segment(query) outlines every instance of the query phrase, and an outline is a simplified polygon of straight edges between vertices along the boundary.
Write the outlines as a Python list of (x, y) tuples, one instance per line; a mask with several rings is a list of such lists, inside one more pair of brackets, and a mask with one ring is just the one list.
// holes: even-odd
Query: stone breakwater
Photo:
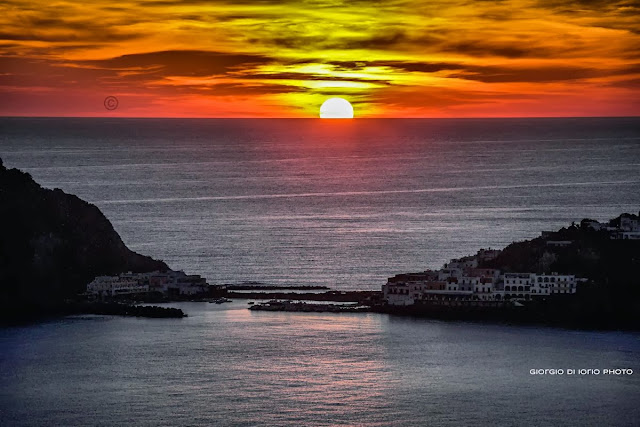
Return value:
[(81, 303), (76, 306), (72, 306), (72, 310), (76, 310), (78, 313), (87, 314), (115, 315), (154, 318), (182, 318), (188, 316), (181, 309), (168, 307), (133, 305), (115, 303)]
[(268, 302), (262, 303), (250, 306), (249, 309), (253, 311), (274, 311), (297, 312), (330, 312), (334, 313), (347, 312), (365, 312), (370, 311), (370, 307), (356, 304), (341, 305), (335, 304), (318, 304), (301, 302), (281, 301), (270, 301)]

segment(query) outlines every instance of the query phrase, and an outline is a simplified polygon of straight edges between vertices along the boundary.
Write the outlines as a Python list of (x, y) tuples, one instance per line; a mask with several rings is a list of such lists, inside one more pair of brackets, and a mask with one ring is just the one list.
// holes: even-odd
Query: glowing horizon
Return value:
[[(359, 118), (629, 116), (640, 115), (640, 5), (635, 1), (540, 0), (434, 1), (428, 2), (393, 0), (379, 2), (266, 0), (246, 2), (188, 0), (116, 1), (97, 0), (91, 4), (70, 0), (43, 5), (35, 0), (10, 0), (0, 5), (0, 116), (181, 117), (317, 117), (321, 104), (329, 98), (341, 97), (353, 104)], [(118, 107), (108, 111), (103, 103), (107, 96), (118, 97)]]

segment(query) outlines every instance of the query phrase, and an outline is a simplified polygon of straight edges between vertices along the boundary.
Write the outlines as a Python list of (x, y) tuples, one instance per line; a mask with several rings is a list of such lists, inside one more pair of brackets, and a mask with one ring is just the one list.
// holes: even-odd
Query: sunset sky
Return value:
[[(310, 0), (306, 1), (268, 0), (211, 1), (195, 0), (159, 0), (27, 1), (6, 0), (0, 3), (0, 115), (59, 116), (201, 117), (317, 117), (320, 105), (328, 97), (341, 96), (353, 103), (356, 117), (489, 117), (512, 116), (619, 116), (640, 115), (640, 1), (487, 0), (427, 1)], [(111, 112), (102, 105), (107, 96), (117, 96), (120, 106)]]

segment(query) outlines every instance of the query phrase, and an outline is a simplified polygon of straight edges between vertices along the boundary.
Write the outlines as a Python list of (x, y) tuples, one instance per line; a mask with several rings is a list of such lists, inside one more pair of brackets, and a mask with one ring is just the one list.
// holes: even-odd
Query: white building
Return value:
[(388, 279), (388, 283), (382, 286), (383, 297), (388, 304), (393, 305), (400, 306), (413, 305), (418, 299), (423, 299), (425, 294), (432, 290), (440, 290), (444, 289), (444, 282), (437, 282), (438, 276), (438, 272), (428, 270), (421, 273), (414, 273), (400, 274)]
[(429, 281), (402, 283), (404, 282), (389, 282), (382, 286), (383, 296), (388, 305), (403, 306), (411, 305), (417, 302), (427, 300), (441, 299), (448, 298), (455, 295), (461, 295), (468, 296), (472, 294), (471, 290), (468, 292), (446, 291), (446, 282), (436, 281)]
[(500, 276), (500, 272), (498, 269), (478, 268), (465, 269), (465, 274), (462, 279), (462, 286), (471, 285), (475, 299), (482, 300), (494, 300), (496, 295), (494, 292)]
[(461, 270), (467, 268), (474, 268), (478, 267), (478, 260), (476, 256), (467, 256), (457, 259), (452, 259), (449, 263), (444, 265), (445, 268), (452, 269), (459, 269)]
[(463, 268), (459, 267), (449, 267), (445, 263), (445, 267), (438, 271), (438, 280), (443, 281), (448, 281), (454, 279), (461, 278), (463, 274)]
[(628, 232), (640, 232), (640, 218), (635, 215), (623, 214), (620, 218), (620, 224), (619, 226), (620, 230)]
[(125, 294), (132, 294), (146, 292), (157, 292), (168, 295), (180, 296), (181, 295), (194, 295), (204, 293), (208, 291), (208, 285), (205, 279), (198, 275), (188, 275), (181, 271), (157, 271), (148, 273), (124, 273), (118, 276), (98, 276), (91, 283), (87, 285), (87, 293), (101, 296), (113, 296)]
[(387, 304), (397, 306), (405, 306), (412, 305), (416, 302), (415, 293), (411, 291), (409, 285), (405, 283), (386, 282), (388, 283), (382, 286), (383, 297)]
[(521, 299), (526, 300), (530, 299), (532, 285), (535, 281), (535, 274), (531, 273), (505, 273), (503, 277), (503, 284), (502, 299)]
[[(194, 295), (206, 292), (208, 287), (208, 285), (205, 278), (203, 278), (199, 275), (186, 275), (177, 277), (173, 285), (174, 292), (176, 292), (182, 295)], [(168, 287), (171, 291), (172, 286)]]
[(616, 231), (618, 232), (611, 233), (610, 239), (620, 240), (640, 240), (640, 231)]
[(92, 282), (87, 285), (87, 293), (102, 296), (113, 296), (127, 294), (132, 294), (148, 292), (149, 288), (148, 284), (140, 284), (139, 281), (130, 277), (108, 276), (97, 276)]
[(551, 285), (549, 281), (543, 281), (544, 276), (537, 276), (537, 274), (531, 286), (530, 291), (530, 298), (538, 298), (545, 297), (551, 294)]
[(532, 288), (532, 294), (535, 289), (535, 295), (540, 296), (540, 295), (561, 294), (575, 294), (576, 292), (578, 279), (573, 275), (560, 275), (556, 273), (553, 273), (548, 275), (544, 274), (540, 275), (535, 275), (535, 284)]
[(482, 262), (490, 261), (498, 257), (502, 251), (501, 250), (493, 249), (490, 248), (486, 249), (482, 248), (477, 252), (476, 257), (479, 263)]
[(174, 271), (160, 272), (147, 273), (150, 289), (151, 291), (160, 292), (165, 294), (178, 295), (193, 295), (203, 293), (207, 291), (208, 287), (206, 280), (199, 275), (188, 275), (182, 271)]

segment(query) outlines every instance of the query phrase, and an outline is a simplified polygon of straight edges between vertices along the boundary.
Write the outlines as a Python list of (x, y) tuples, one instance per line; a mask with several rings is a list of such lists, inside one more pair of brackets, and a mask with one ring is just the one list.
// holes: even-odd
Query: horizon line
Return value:
[(434, 116), (414, 117), (362, 117), (330, 119), (317, 117), (255, 117), (251, 116), (241, 117), (225, 117), (197, 116), (110, 116), (106, 115), (84, 116), (51, 116), (29, 115), (0, 115), (0, 119), (10, 118), (39, 119), (37, 118), (48, 119), (94, 119), (98, 118), (111, 119), (169, 119), (174, 120), (183, 119), (212, 120), (272, 120), (276, 119), (289, 120), (313, 120), (337, 122), (348, 122), (356, 120), (476, 120), (480, 119), (484, 120), (493, 119), (499, 120), (510, 119), (555, 119), (600, 118), (640, 118), (640, 114), (637, 115), (609, 116), (592, 115), (578, 116), (471, 116), (447, 117)]

